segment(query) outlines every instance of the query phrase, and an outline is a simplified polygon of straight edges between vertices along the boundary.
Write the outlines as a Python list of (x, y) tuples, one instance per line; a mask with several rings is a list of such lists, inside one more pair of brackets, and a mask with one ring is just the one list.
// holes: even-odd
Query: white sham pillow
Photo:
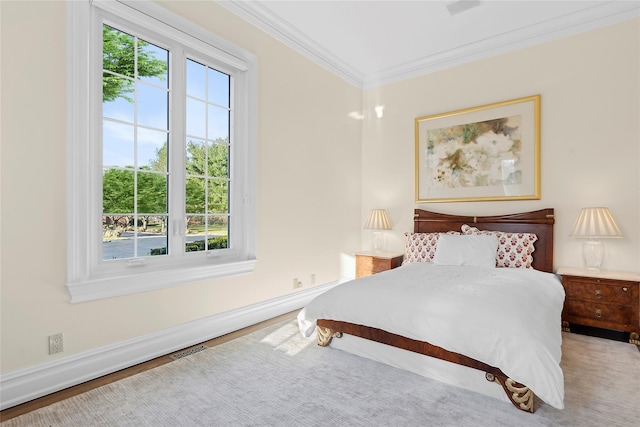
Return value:
[(436, 265), (484, 266), (485, 267), (496, 267), (496, 254), (498, 246), (498, 238), (494, 235), (453, 235), (443, 234), (439, 237), (437, 247), (433, 262)]

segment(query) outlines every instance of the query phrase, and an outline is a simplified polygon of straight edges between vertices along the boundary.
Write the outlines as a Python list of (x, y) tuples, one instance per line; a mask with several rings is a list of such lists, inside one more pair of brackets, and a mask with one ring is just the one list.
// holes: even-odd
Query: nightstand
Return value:
[(556, 273), (561, 276), (566, 295), (562, 317), (562, 325), (564, 331), (570, 332), (572, 324), (625, 332), (629, 333), (629, 342), (636, 345), (640, 351), (640, 274), (623, 272), (601, 271), (597, 273), (582, 269), (560, 267)]
[(402, 253), (380, 252), (360, 252), (355, 253), (356, 261), (356, 278), (367, 276), (377, 273), (395, 268), (401, 265), (404, 254)]

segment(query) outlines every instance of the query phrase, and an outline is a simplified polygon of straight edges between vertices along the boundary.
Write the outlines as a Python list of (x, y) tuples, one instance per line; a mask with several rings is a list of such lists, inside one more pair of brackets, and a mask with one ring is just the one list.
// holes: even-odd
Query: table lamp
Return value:
[(604, 207), (595, 207), (591, 208), (583, 208), (580, 213), (569, 236), (589, 239), (582, 244), (582, 252), (584, 265), (587, 270), (594, 271), (599, 271), (604, 257), (604, 247), (603, 243), (595, 239), (608, 238), (621, 238), (622, 235), (608, 208)]
[(373, 209), (370, 214), (364, 226), (365, 229), (374, 229), (372, 237), (372, 247), (374, 251), (380, 251), (384, 250), (384, 236), (380, 230), (391, 230), (391, 226), (387, 215), (385, 209)]

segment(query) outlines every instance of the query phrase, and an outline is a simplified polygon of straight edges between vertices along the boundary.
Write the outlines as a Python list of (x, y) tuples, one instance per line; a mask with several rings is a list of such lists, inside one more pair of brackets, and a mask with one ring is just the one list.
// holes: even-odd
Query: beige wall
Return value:
[[(409, 80), (364, 91), (363, 103), (366, 118), (363, 133), (363, 188), (361, 222), (371, 208), (387, 208), (394, 230), (389, 235), (389, 248), (403, 250), (403, 232), (411, 230), (413, 209), (418, 208), (451, 214), (492, 215), (553, 207), (556, 213), (555, 238), (555, 266), (581, 266), (581, 240), (567, 237), (581, 208), (591, 206), (608, 206), (624, 235), (623, 239), (605, 240), (606, 255), (604, 265), (606, 269), (640, 272), (640, 20), (637, 19)], [(542, 199), (533, 201), (431, 203), (416, 204), (414, 196), (414, 118), (497, 102), (535, 94), (541, 94)], [(378, 120), (372, 112), (376, 105), (384, 105), (384, 116)], [(369, 245), (369, 234), (364, 232), (362, 245)]]
[[(257, 267), (252, 274), (206, 281), (158, 291), (71, 305), (65, 290), (65, 6), (63, 2), (1, 2), (2, 104), (2, 184), (1, 363), (1, 373), (41, 363), (294, 292), (291, 280), (296, 276), (309, 286), (309, 276), (315, 272), (317, 285), (341, 278), (341, 255), (360, 246), (360, 157), (361, 123), (348, 117), (349, 112), (361, 110), (362, 92), (272, 39), (212, 2), (184, 2), (162, 3), (257, 55), (259, 71), (258, 116)], [(65, 352), (52, 356), (47, 355), (47, 335), (64, 332)]]
[[(293, 292), (292, 277), (299, 277), (306, 283), (313, 272), (319, 285), (341, 277), (341, 255), (369, 244), (369, 234), (360, 232), (366, 213), (374, 206), (388, 209), (394, 228), (389, 246), (402, 249), (402, 232), (410, 229), (414, 204), (413, 183), (413, 118), (533, 94), (542, 94), (542, 201), (419, 205), (443, 212), (488, 214), (552, 207), (557, 211), (557, 264), (579, 265), (579, 243), (566, 237), (581, 206), (609, 205), (626, 237), (607, 246), (618, 258), (607, 262), (612, 269), (639, 271), (640, 241), (639, 113), (638, 20), (363, 92), (290, 50), (212, 2), (161, 2), (165, 6), (256, 54), (259, 62), (258, 134), (257, 267), (252, 274), (195, 283), (179, 287), (92, 302), (70, 305), (65, 290), (65, 46), (64, 33), (65, 11), (63, 2), (0, 2), (1, 28), (2, 125), (1, 130), (1, 335), (0, 372), (4, 373), (106, 345)], [(65, 333), (65, 353), (47, 356), (47, 335)], [(382, 119), (372, 118), (371, 111), (378, 104), (386, 106)], [(363, 111), (365, 121), (350, 119), (349, 112)]]

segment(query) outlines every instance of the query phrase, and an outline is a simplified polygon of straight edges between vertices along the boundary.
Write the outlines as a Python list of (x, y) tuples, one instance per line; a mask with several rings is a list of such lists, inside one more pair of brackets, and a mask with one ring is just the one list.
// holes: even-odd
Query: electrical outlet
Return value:
[(293, 288), (296, 289), (302, 287), (302, 283), (298, 278), (294, 278), (293, 281)]
[(63, 351), (63, 333), (53, 335), (49, 336), (49, 352), (50, 356), (52, 354), (59, 353)]

